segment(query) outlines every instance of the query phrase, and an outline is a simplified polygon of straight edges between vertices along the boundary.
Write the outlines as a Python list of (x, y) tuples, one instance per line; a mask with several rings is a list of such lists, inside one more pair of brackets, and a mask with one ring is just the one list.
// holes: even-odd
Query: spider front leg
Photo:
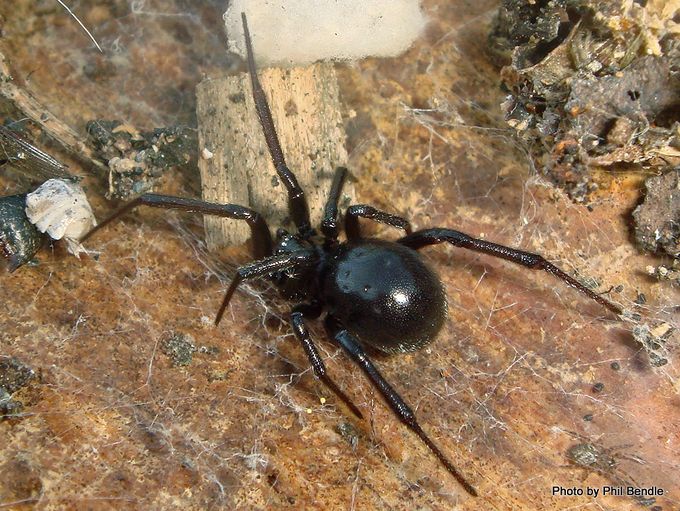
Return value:
[(293, 330), (296, 336), (302, 345), (316, 377), (324, 383), (337, 397), (341, 399), (358, 418), (363, 419), (363, 415), (350, 399), (335, 383), (327, 374), (325, 364), (320, 356), (316, 347), (311, 339), (307, 328), (304, 322), (305, 313), (312, 317), (318, 317), (321, 311), (320, 305), (316, 304), (314, 305), (300, 305), (296, 306), (291, 314), (290, 319)]
[(360, 217), (372, 220), (376, 222), (386, 224), (404, 230), (407, 235), (411, 234), (412, 229), (409, 221), (403, 218), (377, 209), (371, 206), (362, 204), (350, 206), (347, 210), (345, 218), (345, 230), (348, 240), (356, 240), (361, 238), (358, 219)]
[(211, 203), (193, 199), (155, 194), (143, 194), (125, 205), (85, 234), (80, 241), (83, 242), (89, 238), (95, 233), (102, 228), (138, 206), (147, 206), (165, 209), (175, 209), (189, 212), (193, 212), (246, 221), (250, 226), (253, 246), (253, 256), (258, 259), (268, 256), (272, 253), (272, 241), (270, 232), (266, 222), (260, 214), (248, 208), (239, 205)]
[(402, 238), (398, 242), (416, 250), (425, 246), (447, 242), (459, 247), (483, 253), (510, 261), (531, 269), (545, 271), (564, 281), (568, 285), (576, 289), (602, 305), (615, 314), (620, 315), (624, 312), (621, 308), (592, 291), (538, 254), (523, 251), (483, 240), (477, 239), (458, 231), (442, 228), (432, 228), (415, 232)]
[(447, 457), (422, 429), (418, 422), (412, 409), (408, 406), (397, 392), (384, 378), (368, 357), (357, 339), (351, 334), (334, 318), (329, 315), (326, 319), (325, 324), (330, 335), (346, 352), (352, 359), (361, 368), (381, 394), (400, 421), (415, 433), (421, 440), (436, 456), (453, 477), (457, 480), (471, 496), (478, 496), (477, 491), (455, 467)]
[(292, 268), (308, 265), (317, 261), (318, 257), (315, 251), (311, 250), (301, 250), (294, 252), (280, 255), (272, 256), (239, 267), (226, 293), (215, 320), (215, 326), (219, 324), (226, 309), (238, 285), (244, 280), (257, 277), (266, 276)]
[[(364, 218), (389, 225), (403, 230), (409, 235), (412, 231), (411, 226), (408, 220), (385, 212), (368, 205), (351, 205), (347, 210), (345, 217), (345, 229), (348, 240), (356, 240), (361, 238), (358, 218)], [(321, 223), (321, 230), (325, 237), (326, 246), (332, 245), (338, 238), (338, 228), (337, 221), (339, 196), (347, 174), (347, 169), (339, 166), (336, 170), (324, 211), (324, 216)]]

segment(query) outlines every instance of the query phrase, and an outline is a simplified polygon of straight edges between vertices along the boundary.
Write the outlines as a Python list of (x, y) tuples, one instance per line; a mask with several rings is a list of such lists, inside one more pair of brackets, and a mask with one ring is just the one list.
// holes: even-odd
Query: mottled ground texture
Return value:
[[(646, 327), (621, 321), (547, 275), (533, 273), (499, 260), (442, 246), (423, 251), (446, 285), (450, 314), (440, 337), (425, 350), (400, 357), (375, 357), (381, 370), (417, 411), (423, 425), (480, 491), (477, 501), (468, 497), (436, 460), (391, 414), (352, 364), (313, 327), (330, 371), (361, 408), (367, 420), (359, 421), (310, 375), (305, 357), (285, 323), (287, 308), (264, 283), (238, 291), (220, 328), (211, 324), (232, 269), (249, 258), (244, 247), (208, 255), (199, 218), (143, 209), (87, 243), (97, 256), (77, 260), (60, 247), (42, 250), (34, 263), (0, 276), (0, 398), (6, 418), (0, 424), (0, 507), (15, 509), (470, 509), (640, 509), (640, 502), (630, 497), (552, 496), (552, 487), (655, 486), (667, 492), (648, 508), (668, 510), (680, 508), (680, 391), (677, 346), (677, 326), (678, 289), (649, 277), (645, 270), (670, 261), (641, 254), (631, 242), (631, 212), (641, 200), (642, 179), (626, 172), (609, 175), (587, 204), (576, 204), (537, 177), (526, 152), (502, 118), (499, 70), (487, 55), (486, 42), (497, 2), (426, 0), (423, 5), (432, 21), (425, 35), (403, 57), (338, 67), (351, 164), (359, 200), (411, 218), (415, 227), (452, 226), (478, 236), (541, 253), (633, 312), (641, 314)], [(101, 56), (55, 1), (14, 1), (0, 4), (1, 50), (9, 60), (14, 78), (82, 134), (91, 119), (123, 119), (143, 129), (193, 122), (194, 86), (205, 76), (217, 76), (235, 64), (221, 50), (220, 2), (113, 1), (76, 3), (77, 12), (107, 51)], [(167, 172), (162, 191), (195, 197), (199, 188), (195, 171)], [(100, 219), (115, 206), (102, 198), (109, 187), (103, 178), (91, 177), (84, 183)], [(26, 183), (5, 172), (0, 177), (2, 196), (21, 191)], [(41, 145), (83, 175), (91, 171), (52, 145)], [(655, 367), (638, 341), (658, 352)], [(377, 232), (389, 238), (398, 234), (386, 228)]]

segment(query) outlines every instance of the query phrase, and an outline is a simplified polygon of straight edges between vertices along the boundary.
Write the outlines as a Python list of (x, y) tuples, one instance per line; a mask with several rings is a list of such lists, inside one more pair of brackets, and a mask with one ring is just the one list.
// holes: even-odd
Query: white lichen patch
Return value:
[(54, 240), (65, 239), (69, 252), (77, 256), (85, 251), (78, 241), (86, 233), (97, 224), (92, 209), (82, 188), (79, 184), (64, 179), (50, 179), (26, 197), (26, 214), (30, 222), (34, 224), (41, 232), (46, 233)]
[(245, 47), (240, 13), (245, 11), (254, 46), (256, 59), (260, 65), (275, 64), (285, 66), (310, 64), (318, 60), (355, 60), (370, 56), (387, 57), (399, 55), (409, 47), (421, 33), (427, 22), (418, 0), (303, 0), (232, 0), (224, 17), (229, 49), (245, 57)]

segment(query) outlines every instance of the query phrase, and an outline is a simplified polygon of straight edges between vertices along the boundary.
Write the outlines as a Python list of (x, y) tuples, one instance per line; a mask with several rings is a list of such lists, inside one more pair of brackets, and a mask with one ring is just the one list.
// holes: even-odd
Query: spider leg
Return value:
[(244, 280), (272, 274), (281, 271), (309, 264), (316, 261), (318, 256), (314, 250), (301, 250), (295, 252), (267, 257), (263, 259), (239, 267), (226, 293), (215, 320), (215, 325), (219, 324), (224, 312), (230, 301), (238, 285)]
[(290, 316), (290, 320), (295, 334), (303, 347), (316, 377), (324, 383), (337, 397), (341, 399), (358, 418), (363, 419), (363, 415), (350, 399), (335, 383), (327, 374), (325, 364), (320, 356), (316, 347), (311, 339), (307, 328), (304, 322), (305, 315), (317, 318), (320, 313), (320, 306), (316, 304), (314, 305), (299, 305), (294, 308)]
[(325, 205), (323, 218), (321, 224), (321, 230), (325, 238), (326, 244), (331, 244), (337, 240), (338, 234), (337, 215), (338, 217), (338, 203), (340, 194), (347, 175), (347, 169), (343, 167), (337, 167), (335, 173), (327, 201)]
[(371, 206), (362, 204), (360, 205), (352, 205), (347, 209), (345, 219), (345, 229), (348, 240), (358, 240), (361, 236), (359, 226), (359, 217), (370, 219), (376, 222), (386, 224), (404, 230), (407, 235), (411, 234), (412, 229), (409, 221), (401, 217), (390, 214), (377, 209)]
[(246, 45), (248, 67), (251, 80), (254, 103), (273, 164), (280, 179), (288, 191), (288, 199), (289, 211), (298, 231), (304, 238), (308, 238), (313, 232), (310, 222), (309, 210), (304, 192), (292, 171), (287, 167), (274, 124), (266, 96), (257, 76), (252, 44), (245, 14), (241, 13)]
[(431, 228), (413, 233), (401, 238), (398, 242), (416, 250), (425, 246), (447, 242), (453, 245), (508, 260), (528, 268), (538, 270), (543, 270), (555, 276), (574, 288), (596, 301), (617, 315), (624, 313), (621, 308), (589, 289), (556, 266), (546, 260), (542, 256), (482, 240), (477, 239), (458, 231), (442, 228)]
[(471, 496), (478, 496), (476, 489), (471, 485), (433, 441), (428, 437), (419, 424), (412, 409), (407, 405), (397, 392), (384, 378), (365, 353), (357, 339), (344, 328), (336, 319), (329, 315), (324, 322), (331, 336), (361, 368), (371, 381), (403, 424), (413, 431), (421, 440), (436, 456), (449, 472)]
[(249, 224), (253, 243), (253, 256), (257, 259), (268, 256), (272, 253), (272, 241), (270, 232), (266, 222), (260, 214), (246, 207), (229, 204), (218, 204), (192, 199), (154, 194), (144, 194), (129, 202), (91, 230), (79, 241), (83, 242), (99, 230), (110, 223), (138, 206), (147, 206), (168, 209), (176, 209), (188, 212), (193, 212), (235, 219), (244, 220)]

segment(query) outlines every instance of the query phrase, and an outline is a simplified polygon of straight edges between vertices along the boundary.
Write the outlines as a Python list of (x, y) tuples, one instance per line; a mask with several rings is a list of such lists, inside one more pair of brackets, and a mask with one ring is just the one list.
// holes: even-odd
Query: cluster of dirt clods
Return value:
[[(584, 202), (590, 194), (602, 185), (593, 169), (642, 170), (658, 175), (680, 164), (680, 25), (677, 21), (680, 5), (677, 1), (650, 0), (646, 2), (565, 0), (504, 0), (499, 10), (489, 41), (494, 54), (504, 65), (500, 75), (509, 93), (503, 105), (507, 121), (531, 147), (539, 166), (552, 181), (566, 190), (574, 200)], [(662, 238), (672, 240), (650, 243), (645, 226), (635, 235), (642, 248), (653, 250), (661, 249), (677, 257), (677, 236), (665, 230)], [(678, 225), (672, 214), (656, 221), (664, 225)], [(645, 208), (659, 195), (649, 192)], [(657, 184), (647, 183), (648, 190), (657, 189)]]
[(186, 165), (195, 160), (197, 151), (197, 137), (195, 129), (178, 126), (156, 129), (146, 132), (141, 132), (134, 127), (119, 121), (98, 120), (87, 123), (87, 132), (96, 151), (106, 162), (109, 168), (109, 187), (107, 198), (128, 198), (149, 191), (167, 168)]

